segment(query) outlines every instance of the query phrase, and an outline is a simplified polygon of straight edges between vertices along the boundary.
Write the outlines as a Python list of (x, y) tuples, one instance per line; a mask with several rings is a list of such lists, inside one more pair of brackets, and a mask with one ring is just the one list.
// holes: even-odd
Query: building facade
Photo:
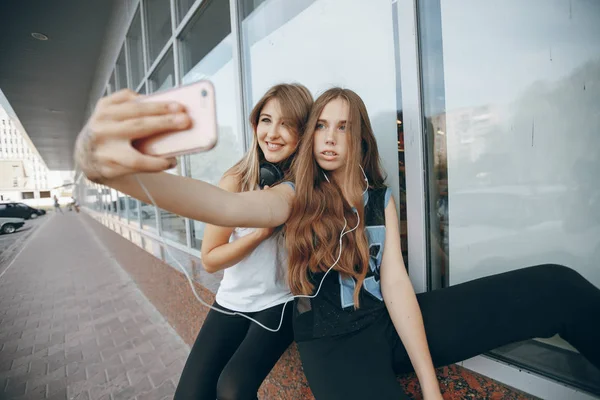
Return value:
[(0, 201), (5, 200), (17, 201), (24, 200), (31, 200), (50, 197), (50, 182), (49, 177), (50, 173), (46, 165), (27, 136), (18, 128), (5, 110), (0, 107)]
[[(600, 166), (600, 40), (600, 3), (583, 0), (484, 1), (466, 0), (129, 0), (118, 3), (90, 95), (88, 116), (99, 97), (126, 87), (141, 93), (151, 93), (209, 78), (216, 87), (220, 144), (210, 152), (181, 158), (173, 173), (214, 182), (245, 153), (252, 134), (247, 118), (253, 105), (272, 84), (300, 81), (316, 95), (335, 85), (354, 89), (366, 103), (376, 135), (384, 167), (399, 208), (403, 252), (416, 291), (433, 290), (491, 274), (543, 263), (566, 264), (600, 287), (600, 180), (594, 177)], [(600, 395), (599, 373), (559, 337), (527, 341), (463, 362), (467, 367), (542, 398), (592, 398), (592, 394)], [(90, 213), (109, 226), (125, 225), (148, 237), (159, 238), (180, 251), (198, 256), (205, 224), (177, 216), (82, 179), (76, 193)]]

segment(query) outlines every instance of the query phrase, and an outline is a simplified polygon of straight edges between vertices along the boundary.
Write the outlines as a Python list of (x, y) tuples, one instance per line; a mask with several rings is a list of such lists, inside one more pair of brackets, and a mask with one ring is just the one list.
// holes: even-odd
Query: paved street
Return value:
[(171, 399), (181, 370), (189, 349), (142, 293), (96, 237), (89, 224), (95, 223), (75, 213), (55, 214), (51, 213), (35, 222), (37, 229), (14, 251), (17, 257), (0, 267), (0, 399), (138, 399)]
[(0, 274), (2, 271), (10, 261), (9, 259), (17, 253), (21, 247), (22, 242), (38, 228), (53, 213), (51, 212), (46, 215), (33, 220), (26, 220), (25, 225), (12, 234), (0, 234)]

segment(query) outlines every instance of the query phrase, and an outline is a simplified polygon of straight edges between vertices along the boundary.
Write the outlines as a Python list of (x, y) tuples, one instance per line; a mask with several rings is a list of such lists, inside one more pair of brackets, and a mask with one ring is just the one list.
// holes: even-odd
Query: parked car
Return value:
[(0, 217), (0, 231), (4, 234), (9, 234), (14, 232), (25, 224), (25, 220), (22, 218), (18, 218)]
[(29, 219), (34, 219), (42, 215), (46, 214), (46, 211), (41, 209), (37, 209), (27, 205), (27, 204), (16, 202), (6, 202), (0, 204), (0, 217), (18, 218)]

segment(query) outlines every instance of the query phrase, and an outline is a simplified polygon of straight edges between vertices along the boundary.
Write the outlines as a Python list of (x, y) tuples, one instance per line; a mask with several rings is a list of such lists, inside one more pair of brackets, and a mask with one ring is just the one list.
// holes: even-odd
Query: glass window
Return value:
[(398, 174), (399, 156), (403, 147), (402, 132), (398, 123), (401, 118), (401, 106), (397, 76), (397, 48), (396, 44), (397, 24), (394, 20), (394, 1), (378, 0), (368, 2), (336, 0), (317, 1), (313, 0), (300, 0), (292, 2), (284, 0), (241, 0), (242, 52), (245, 66), (246, 108), (250, 109), (271, 86), (283, 82), (299, 82), (307, 86), (316, 98), (319, 94), (335, 85), (352, 89), (362, 98), (367, 106), (385, 169), (388, 173), (388, 184), (393, 188), (396, 201), (401, 211), (401, 231), (404, 244), (403, 249), (407, 249), (403, 183), (404, 174)]
[[(149, 79), (150, 92), (155, 92), (165, 90), (174, 87), (175, 84), (173, 52), (170, 50)], [(177, 241), (184, 244), (187, 243), (185, 224), (185, 218), (161, 209), (160, 214), (163, 236), (170, 239)], [(176, 174), (180, 174), (180, 170), (177, 166), (176, 168), (167, 172)], [(143, 204), (142, 207), (147, 206), (147, 204)], [(144, 217), (142, 212), (142, 219)]]
[[(160, 213), (162, 232), (162, 236), (182, 244), (187, 244), (186, 225), (185, 218), (167, 211), (160, 209)], [(182, 158), (180, 158), (177, 167), (171, 170), (165, 172), (180, 175), (182, 166), (181, 167)]]
[(156, 222), (156, 211), (155, 207), (151, 204), (143, 203), (145, 202), (140, 201), (140, 205), (137, 211), (140, 216), (142, 226), (144, 229), (155, 230), (157, 229)]
[(113, 70), (111, 74), (109, 82), (109, 86), (108, 90), (111, 94), (112, 93), (116, 92), (116, 85), (115, 70)]
[(127, 218), (127, 204), (126, 199), (127, 199), (126, 195), (120, 192), (117, 192), (119, 208), (119, 216), (122, 218)]
[[(186, 157), (185, 164), (188, 176), (208, 181), (212, 183), (218, 183), (222, 174), (240, 159), (243, 151), (243, 133), (238, 131), (237, 126), (238, 117), (235, 105), (236, 101), (234, 72), (232, 58), (232, 45), (229, 2), (213, 0), (203, 2), (180, 36), (182, 80), (185, 85), (202, 79), (210, 79), (214, 85), (217, 93), (217, 114), (219, 133), (219, 142), (215, 148), (209, 152)], [(193, 247), (200, 248), (205, 224), (193, 220), (192, 241)]]
[(139, 222), (139, 202), (137, 199), (127, 196), (129, 211), (129, 219), (131, 223), (138, 224)]
[(136, 89), (145, 75), (143, 57), (143, 52), (142, 31), (140, 13), (139, 7), (138, 8), (126, 38), (128, 46), (130, 69), (132, 82), (131, 83), (131, 88)]
[(160, 91), (171, 88), (175, 86), (174, 62), (173, 53), (170, 49), (169, 51), (159, 64), (156, 69), (152, 74), (149, 79), (149, 89), (151, 93)]
[(109, 195), (109, 211), (115, 214), (117, 214), (117, 204), (118, 200), (117, 191), (114, 189), (110, 188)]
[[(594, 172), (600, 169), (598, 126), (600, 122), (598, 89), (590, 89), (600, 74), (600, 19), (600, 3), (580, 1), (571, 3), (559, 2), (506, 0), (491, 8), (488, 3), (471, 0), (421, 0), (419, 8), (423, 103), (426, 122), (431, 273), (434, 287), (458, 284), (472, 279), (538, 264), (555, 263), (572, 267), (595, 285), (600, 287), (600, 269), (597, 261), (600, 254), (600, 184)], [(600, 385), (590, 386), (592, 382), (600, 382), (600, 376), (564, 342), (556, 338), (549, 341), (529, 341), (493, 352), (504, 359), (583, 388), (600, 393)]]
[(146, 11), (146, 26), (148, 46), (149, 65), (152, 65), (155, 60), (165, 46), (172, 34), (171, 21), (170, 1), (162, 0), (146, 0), (144, 4)]
[(176, 21), (181, 22), (191, 7), (195, 2), (197, 0), (177, 0), (176, 5), (177, 3), (177, 15), (178, 17)]
[(117, 90), (123, 89), (128, 87), (127, 80), (126, 64), (125, 55), (125, 50), (124, 45), (118, 57), (116, 67), (116, 86)]

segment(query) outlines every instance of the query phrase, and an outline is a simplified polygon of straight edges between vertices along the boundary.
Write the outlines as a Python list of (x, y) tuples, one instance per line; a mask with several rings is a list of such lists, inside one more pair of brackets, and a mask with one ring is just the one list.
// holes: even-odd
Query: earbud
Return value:
[(364, 179), (366, 183), (366, 188), (363, 192), (363, 195), (368, 191), (369, 187), (369, 182), (367, 177), (362, 166), (359, 163), (359, 168), (360, 168), (363, 175), (365, 179)]
[[(359, 167), (364, 177), (364, 179), (366, 183), (366, 187), (362, 194), (364, 195), (368, 190), (369, 188), (369, 182), (365, 172), (362, 166), (359, 163)], [(330, 183), (330, 181), (325, 171), (322, 171), (323, 174), (328, 183)]]

